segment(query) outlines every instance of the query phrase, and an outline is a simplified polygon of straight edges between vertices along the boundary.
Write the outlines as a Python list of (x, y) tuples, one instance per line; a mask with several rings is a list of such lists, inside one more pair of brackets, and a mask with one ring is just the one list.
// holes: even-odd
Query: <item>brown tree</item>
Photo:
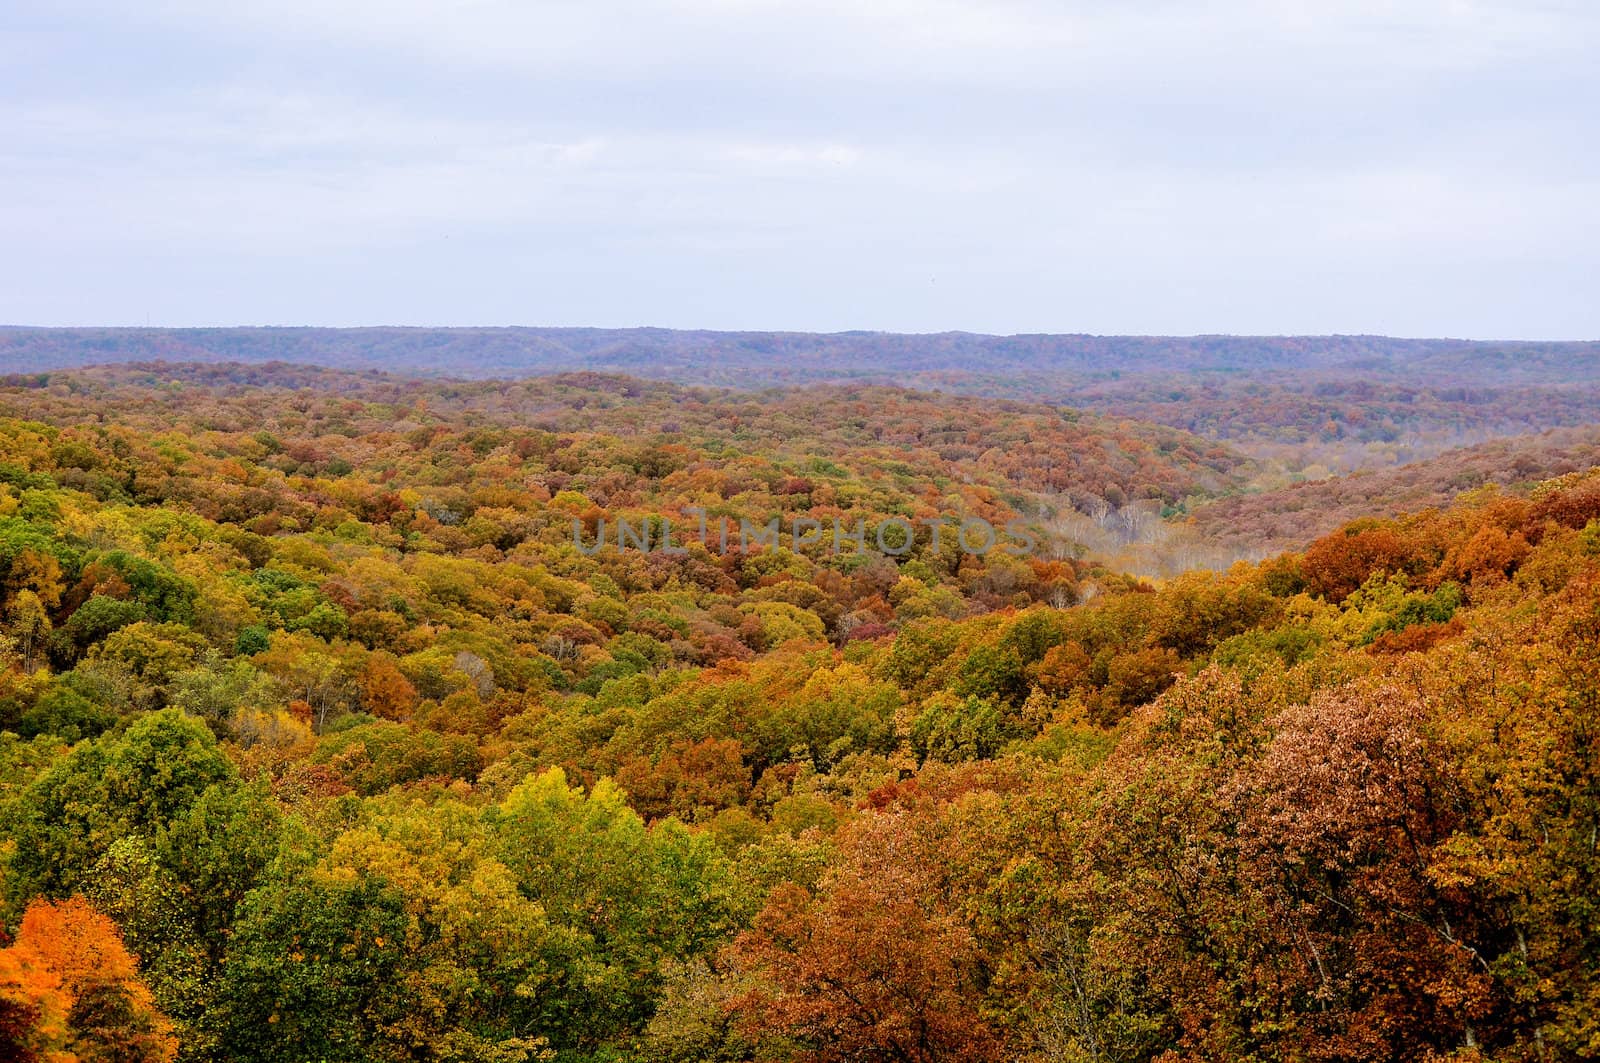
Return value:
[(985, 972), (970, 930), (947, 904), (936, 851), (913, 828), (910, 813), (893, 811), (869, 815), (846, 830), (839, 863), (813, 895), (796, 885), (780, 886), (748, 933), (733, 946), (735, 960), (764, 984), (735, 1003), (751, 1037), (791, 1039), (802, 1046), (801, 1058), (812, 1063), (979, 1061), (1000, 1059), (1002, 1042), (978, 1012)]

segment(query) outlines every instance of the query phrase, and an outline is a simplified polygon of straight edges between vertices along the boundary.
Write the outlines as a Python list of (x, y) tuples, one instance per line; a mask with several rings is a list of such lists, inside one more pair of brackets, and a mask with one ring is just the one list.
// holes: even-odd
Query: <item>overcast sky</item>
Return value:
[(141, 3), (7, 0), (0, 8), (0, 322), (34, 324), (549, 324), (829, 330), (1152, 333), (1376, 333), (1494, 338), (1600, 338), (1600, 4), (1589, 0), (1255, 0), (666, 0), (455, 0), (145, 0)]

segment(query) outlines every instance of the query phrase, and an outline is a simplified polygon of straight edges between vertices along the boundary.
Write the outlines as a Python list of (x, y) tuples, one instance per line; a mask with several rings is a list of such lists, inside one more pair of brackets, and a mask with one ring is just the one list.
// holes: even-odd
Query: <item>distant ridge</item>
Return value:
[(1179, 372), (1234, 373), (1279, 369), (1338, 377), (1356, 375), (1442, 380), (1465, 368), (1478, 375), (1493, 370), (1501, 384), (1600, 380), (1600, 342), (1478, 341), (1349, 335), (1276, 337), (1209, 335), (1181, 337), (1024, 334), (1001, 336), (961, 332), (918, 334), (855, 331), (836, 333), (521, 327), (426, 328), (416, 327), (55, 328), (0, 326), (0, 365), (14, 373), (131, 361), (286, 361), (349, 369), (377, 368), (421, 374), (481, 377), (533, 375), (577, 369), (613, 370), (686, 381), (756, 386), (824, 379), (856, 379), (902, 373), (948, 373), (981, 378), (1018, 373), (1070, 374), (1077, 378), (1114, 379), (1124, 373)]
[(615, 373), (688, 385), (753, 389), (835, 383), (876, 384), (1050, 403), (1160, 424), (1231, 443), (1298, 469), (1320, 463), (1328, 472), (1395, 465), (1490, 439), (1600, 422), (1600, 342), (1480, 341), (1369, 336), (1151, 336), (842, 333), (522, 327), (440, 328), (412, 327), (66, 328), (0, 327), (0, 376), (123, 363), (309, 365), (354, 372), (378, 371), (415, 378), (507, 379), (575, 372)]

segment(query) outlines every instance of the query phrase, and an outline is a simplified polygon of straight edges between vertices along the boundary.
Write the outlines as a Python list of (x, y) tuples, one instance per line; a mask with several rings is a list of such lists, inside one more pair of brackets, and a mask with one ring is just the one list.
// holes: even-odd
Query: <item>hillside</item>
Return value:
[(1600, 343), (1477, 341), (1356, 336), (1282, 337), (1222, 336), (1167, 337), (1060, 335), (728, 332), (657, 329), (536, 328), (29, 328), (0, 326), (0, 358), (17, 371), (35, 371), (123, 361), (285, 361), (352, 369), (378, 368), (415, 373), (511, 376), (580, 369), (625, 371), (674, 379), (690, 372), (748, 387), (840, 377), (882, 378), (905, 373), (938, 373), (1015, 379), (1027, 373), (1067, 373), (1114, 380), (1125, 374), (1227, 374), (1272, 372), (1386, 379), (1407, 376), (1426, 383), (1529, 385), (1600, 382)]
[(1392, 469), (1368, 471), (1291, 485), (1277, 490), (1218, 499), (1200, 504), (1180, 526), (1204, 542), (1225, 547), (1242, 556), (1265, 557), (1281, 550), (1294, 550), (1350, 521), (1366, 516), (1387, 517), (1447, 505), (1459, 495), (1493, 484), (1511, 494), (1523, 494), (1538, 482), (1600, 465), (1600, 428), (1590, 426), (1555, 430), (1537, 435), (1495, 440)]
[(750, 389), (838, 382), (872, 383), (1063, 404), (1176, 427), (1212, 438), (1231, 440), (1298, 468), (1320, 463), (1339, 470), (1411, 460), (1501, 435), (1524, 434), (1600, 420), (1600, 343), (1479, 342), (1358, 336), (1290, 337), (1134, 337), (1063, 335), (721, 333), (656, 329), (462, 328), (29, 329), (0, 327), (0, 365), (21, 373), (125, 361), (303, 363), (352, 370), (378, 369), (412, 374), (508, 377), (582, 371), (615, 372), (682, 383)]
[[(752, 392), (690, 388), (605, 374), (567, 374), (516, 381), (428, 381), (376, 374), (353, 374), (307, 366), (133, 365), (62, 374), (0, 378), (0, 411), (70, 427), (95, 418), (155, 431), (165, 428), (213, 432), (242, 432), (245, 426), (284, 434), (279, 444), (335, 454), (374, 434), (390, 444), (401, 434), (482, 427), (542, 434), (595, 434), (668, 450), (652, 461), (682, 464), (699, 458), (722, 466), (747, 453), (759, 454), (797, 475), (832, 459), (922, 493), (945, 491), (952, 482), (1047, 497), (1049, 507), (1092, 499), (1178, 501), (1190, 495), (1215, 495), (1237, 490), (1255, 470), (1249, 460), (1230, 447), (1174, 430), (1039, 404), (869, 386), (821, 386)], [(598, 476), (591, 458), (582, 475)]]
[[(74, 1046), (138, 1061), (688, 1063), (701, 1060), (1342, 1059), (1580, 1060), (1593, 1041), (1600, 773), (1592, 754), (1600, 692), (1600, 475), (1592, 471), (1397, 518), (1365, 516), (1282, 558), (1148, 584), (1062, 550), (971, 552), (919, 524), (933, 515), (1009, 520), (1052, 498), (1145, 492), (1124, 514), (1234, 486), (1249, 464), (1193, 436), (1036, 405), (854, 385), (738, 394), (589, 374), (515, 382), (424, 382), (322, 369), (159, 366), (34, 375), (0, 385), (0, 915), (0, 1045)], [(679, 552), (580, 548), (604, 520), (680, 517), (693, 506), (720, 517), (780, 512), (849, 521), (919, 520), (908, 550), (683, 541)], [(1517, 446), (1452, 462), (1465, 470), (1519, 469)], [(1590, 441), (1556, 437), (1527, 445), (1579, 461)]]

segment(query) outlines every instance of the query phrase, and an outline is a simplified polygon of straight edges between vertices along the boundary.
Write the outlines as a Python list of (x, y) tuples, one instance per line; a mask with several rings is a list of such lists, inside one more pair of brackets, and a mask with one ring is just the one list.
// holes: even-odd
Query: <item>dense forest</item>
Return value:
[(1400, 464), (1501, 436), (1539, 432), (1600, 421), (1600, 343), (1496, 342), (1363, 336), (1266, 337), (1234, 336), (1154, 337), (1143, 336), (733, 332), (575, 328), (389, 328), (49, 329), (0, 327), (0, 364), (18, 371), (43, 371), (113, 362), (311, 363), (354, 371), (375, 369), (429, 376), (509, 377), (600, 371), (670, 381), (751, 389), (824, 383), (881, 384), (1058, 404), (1157, 423), (1244, 446), (1255, 456), (1319, 474)]
[(1460, 494), (1491, 486), (1523, 494), (1544, 480), (1600, 466), (1600, 426), (1584, 426), (1494, 440), (1389, 469), (1361, 471), (1352, 475), (1301, 481), (1271, 490), (1229, 496), (1198, 502), (1183, 529), (1196, 541), (1233, 548), (1223, 556), (1260, 557), (1305, 546), (1312, 540), (1360, 517), (1389, 516), (1446, 505)]
[(647, 376), (695, 368), (697, 380), (727, 375), (743, 384), (814, 383), (824, 374), (862, 376), (924, 372), (991, 373), (1025, 388), (1021, 373), (1077, 372), (1107, 379), (1158, 374), (1304, 373), (1383, 381), (1404, 377), (1432, 383), (1472, 386), (1494, 383), (1523, 386), (1571, 382), (1600, 383), (1595, 342), (1478, 341), (1370, 336), (1201, 336), (987, 335), (959, 332), (922, 335), (873, 332), (824, 333), (525, 327), (487, 328), (44, 328), (0, 326), (0, 350), (7, 364), (23, 372), (127, 361), (290, 363), (348, 369), (385, 368), (417, 373), (499, 377), (556, 371), (611, 369)]
[[(1234, 527), (1281, 470), (1217, 437), (1042, 402), (849, 383), (731, 391), (585, 371), (523, 380), (431, 381), (365, 372), (229, 362), (30, 371), (0, 384), (0, 1057), (22, 1061), (425, 1061), (441, 1063), (736, 1061), (1581, 1060), (1600, 1052), (1600, 482), (1587, 437), (1557, 435), (1392, 473), (1369, 510), (1264, 559), (1143, 579), (1111, 552), (1168, 528)], [(605, 524), (691, 528), (695, 511), (720, 521), (907, 522), (909, 542), (742, 544), (686, 535), (678, 552), (585, 547)], [(1025, 526), (1032, 549), (971, 551), (933, 521)]]

